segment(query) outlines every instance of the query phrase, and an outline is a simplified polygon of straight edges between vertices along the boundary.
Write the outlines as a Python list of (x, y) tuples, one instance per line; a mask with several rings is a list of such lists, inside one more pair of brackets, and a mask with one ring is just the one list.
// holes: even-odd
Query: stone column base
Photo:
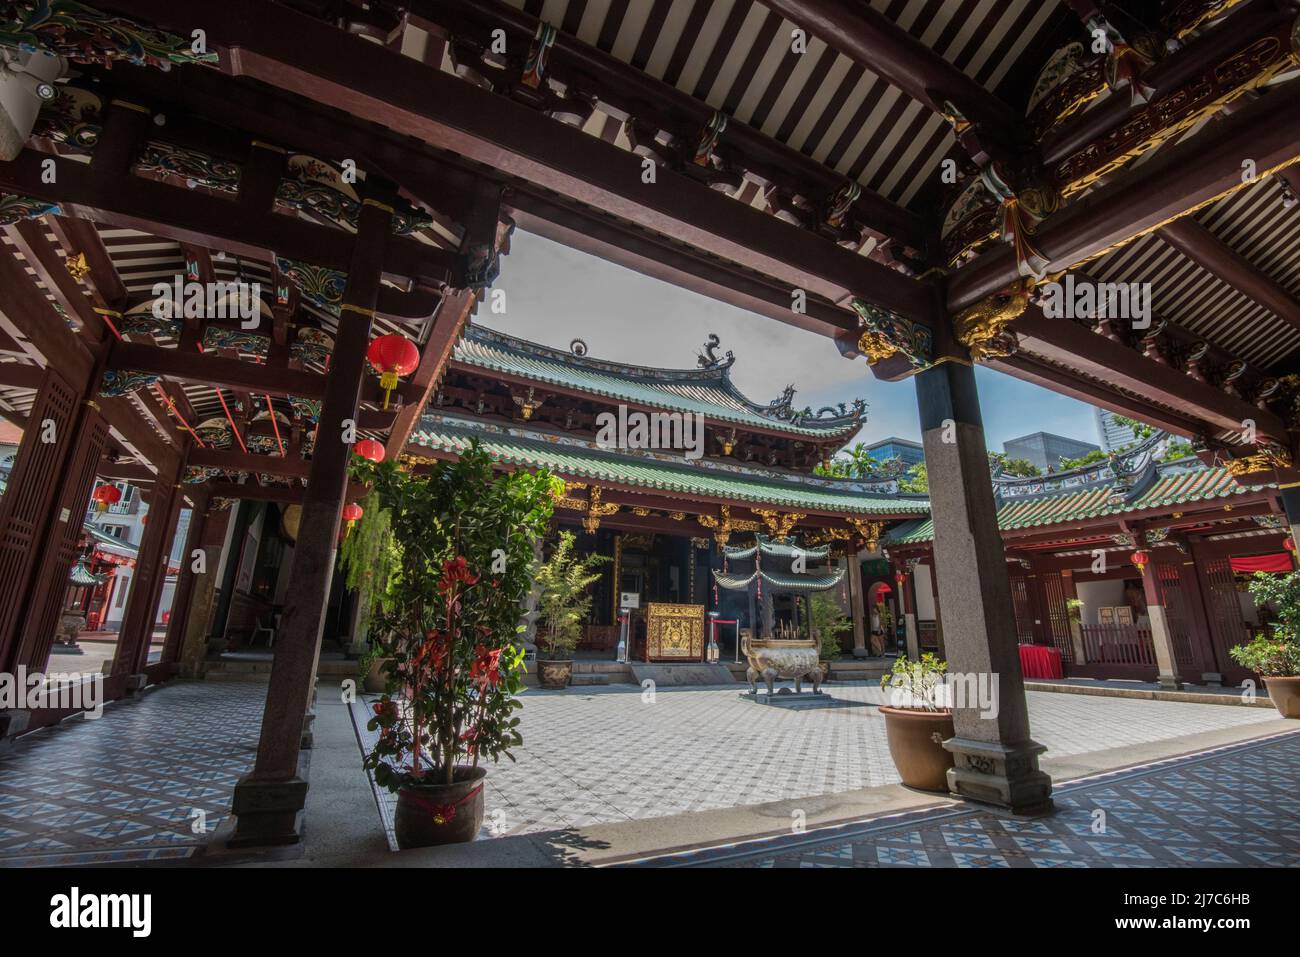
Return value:
[(298, 843), (302, 838), (302, 819), (309, 782), (299, 776), (283, 781), (259, 781), (246, 774), (236, 785), (232, 802), (232, 812), (236, 819), (232, 835), (226, 842), (228, 847), (272, 846)]
[(942, 743), (944, 748), (953, 754), (956, 766), (947, 772), (948, 787), (953, 796), (1004, 809), (1018, 815), (1037, 816), (1049, 813), (1053, 807), (1050, 776), (1038, 769), (1038, 755), (1046, 750), (1045, 746), (1029, 741), (1011, 746), (972, 739), (954, 737)]
[(1172, 691), (1179, 691), (1183, 690), (1183, 682), (1173, 675), (1161, 674), (1158, 677), (1157, 682), (1161, 690)]
[(148, 677), (145, 673), (126, 675), (125, 682), (125, 690), (128, 698), (139, 699), (143, 694), (148, 684)]
[(869, 649), (863, 648), (859, 648), (855, 647), (852, 651), (852, 656), (856, 659), (864, 659), (870, 657)]
[(12, 746), (14, 739), (20, 734), (26, 730), (30, 722), (30, 710), (17, 708), (0, 710), (0, 753)]
[[(304, 720), (300, 743), (300, 750), (311, 750), (313, 746), (313, 726), (316, 715), (314, 707), (305, 712)], [(313, 693), (313, 707), (315, 702)]]

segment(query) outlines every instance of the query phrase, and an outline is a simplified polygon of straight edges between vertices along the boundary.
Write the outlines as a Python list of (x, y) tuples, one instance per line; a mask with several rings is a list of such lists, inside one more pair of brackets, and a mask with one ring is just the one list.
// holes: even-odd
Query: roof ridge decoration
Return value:
[(1157, 456), (1167, 448), (1172, 437), (1169, 433), (1158, 430), (1134, 447), (1123, 452), (1111, 452), (1105, 460), (1044, 476), (1016, 477), (993, 476), (995, 499), (1000, 503), (1004, 501), (1070, 493), (1099, 486), (1104, 483), (1121, 483), (1126, 495), (1140, 486), (1143, 492), (1153, 482), (1159, 470)]
[[(718, 399), (698, 398), (697, 404), (716, 406), (721, 398), (726, 404), (713, 413), (714, 417), (726, 421), (744, 421), (743, 416), (750, 415), (778, 427), (789, 427), (813, 433), (850, 433), (861, 427), (867, 412), (867, 403), (860, 398), (833, 406), (797, 409), (793, 406), (794, 386), (790, 385), (775, 399), (765, 403), (753, 401), (741, 392), (731, 380), (729, 372), (735, 360), (734, 352), (718, 353), (719, 338), (712, 333), (704, 344), (694, 368), (662, 368), (595, 358), (582, 349), (572, 347), (566, 351), (471, 322), (456, 348), (455, 358), (460, 362), (481, 367), (494, 367), (491, 356), (483, 355), (483, 350), (496, 350), (573, 369), (588, 370), (639, 386), (666, 390), (656, 401), (669, 408), (680, 409), (682, 400), (690, 398), (673, 390), (692, 387), (716, 391)], [(618, 398), (607, 390), (592, 389), (575, 382), (572, 387)], [(517, 374), (538, 377), (537, 373), (522, 368)]]
[(643, 461), (649, 464), (697, 469), (705, 472), (760, 482), (781, 483), (794, 482), (818, 491), (894, 498), (928, 511), (928, 500), (902, 495), (886, 487), (892, 483), (869, 482), (825, 477), (813, 474), (780, 472), (769, 469), (758, 463), (739, 463), (707, 458), (687, 462), (678, 456), (651, 450), (639, 450), (632, 456), (603, 448), (596, 441), (504, 423), (488, 422), (445, 412), (426, 411), (421, 419), (423, 431), (429, 424), (486, 437), (497, 436), (502, 438), (541, 445), (558, 450), (578, 451), (612, 461)]

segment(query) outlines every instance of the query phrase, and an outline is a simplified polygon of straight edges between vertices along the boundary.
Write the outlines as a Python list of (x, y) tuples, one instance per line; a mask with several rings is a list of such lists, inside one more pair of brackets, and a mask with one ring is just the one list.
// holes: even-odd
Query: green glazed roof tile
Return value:
[(411, 443), (430, 449), (458, 453), (466, 449), (476, 436), (489, 454), (499, 462), (533, 468), (544, 468), (563, 477), (615, 483), (673, 493), (719, 498), (737, 502), (776, 506), (789, 511), (804, 508), (848, 514), (902, 516), (923, 514), (929, 509), (926, 501), (820, 486), (814, 478), (807, 481), (747, 472), (734, 472), (701, 465), (687, 465), (572, 445), (475, 428), (471, 422), (453, 424), (426, 418), (422, 428), (411, 436)]

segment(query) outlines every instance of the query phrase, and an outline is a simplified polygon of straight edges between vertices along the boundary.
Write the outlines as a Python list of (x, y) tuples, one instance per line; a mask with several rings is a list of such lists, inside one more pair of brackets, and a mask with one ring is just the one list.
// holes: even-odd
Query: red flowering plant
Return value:
[(386, 692), (376, 704), (369, 726), (380, 738), (364, 762), (378, 783), (393, 791), (419, 784), (452, 784), (458, 767), (476, 767), (481, 759), (498, 760), (520, 744), (517, 691), (522, 687), (521, 603), (530, 590), (535, 543), (543, 536), (552, 511), (556, 481), (544, 473), (494, 474), (489, 456), (474, 442), (457, 461), (437, 462), (418, 475), (395, 462), (354, 461), (353, 478), (371, 485), (388, 511), (397, 559), (382, 600), (372, 602), (372, 634), (386, 663)]

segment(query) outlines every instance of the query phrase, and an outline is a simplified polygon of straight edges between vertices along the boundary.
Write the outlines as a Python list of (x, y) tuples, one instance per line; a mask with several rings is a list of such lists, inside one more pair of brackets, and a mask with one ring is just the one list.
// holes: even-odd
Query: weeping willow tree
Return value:
[(359, 644), (366, 639), (372, 614), (375, 610), (386, 611), (392, 606), (389, 587), (393, 573), (400, 566), (402, 552), (391, 530), (391, 512), (385, 507), (376, 491), (366, 499), (366, 506), (361, 518), (346, 536), (339, 551), (340, 570), (344, 573), (346, 587), (356, 593), (360, 606), (354, 643)]

